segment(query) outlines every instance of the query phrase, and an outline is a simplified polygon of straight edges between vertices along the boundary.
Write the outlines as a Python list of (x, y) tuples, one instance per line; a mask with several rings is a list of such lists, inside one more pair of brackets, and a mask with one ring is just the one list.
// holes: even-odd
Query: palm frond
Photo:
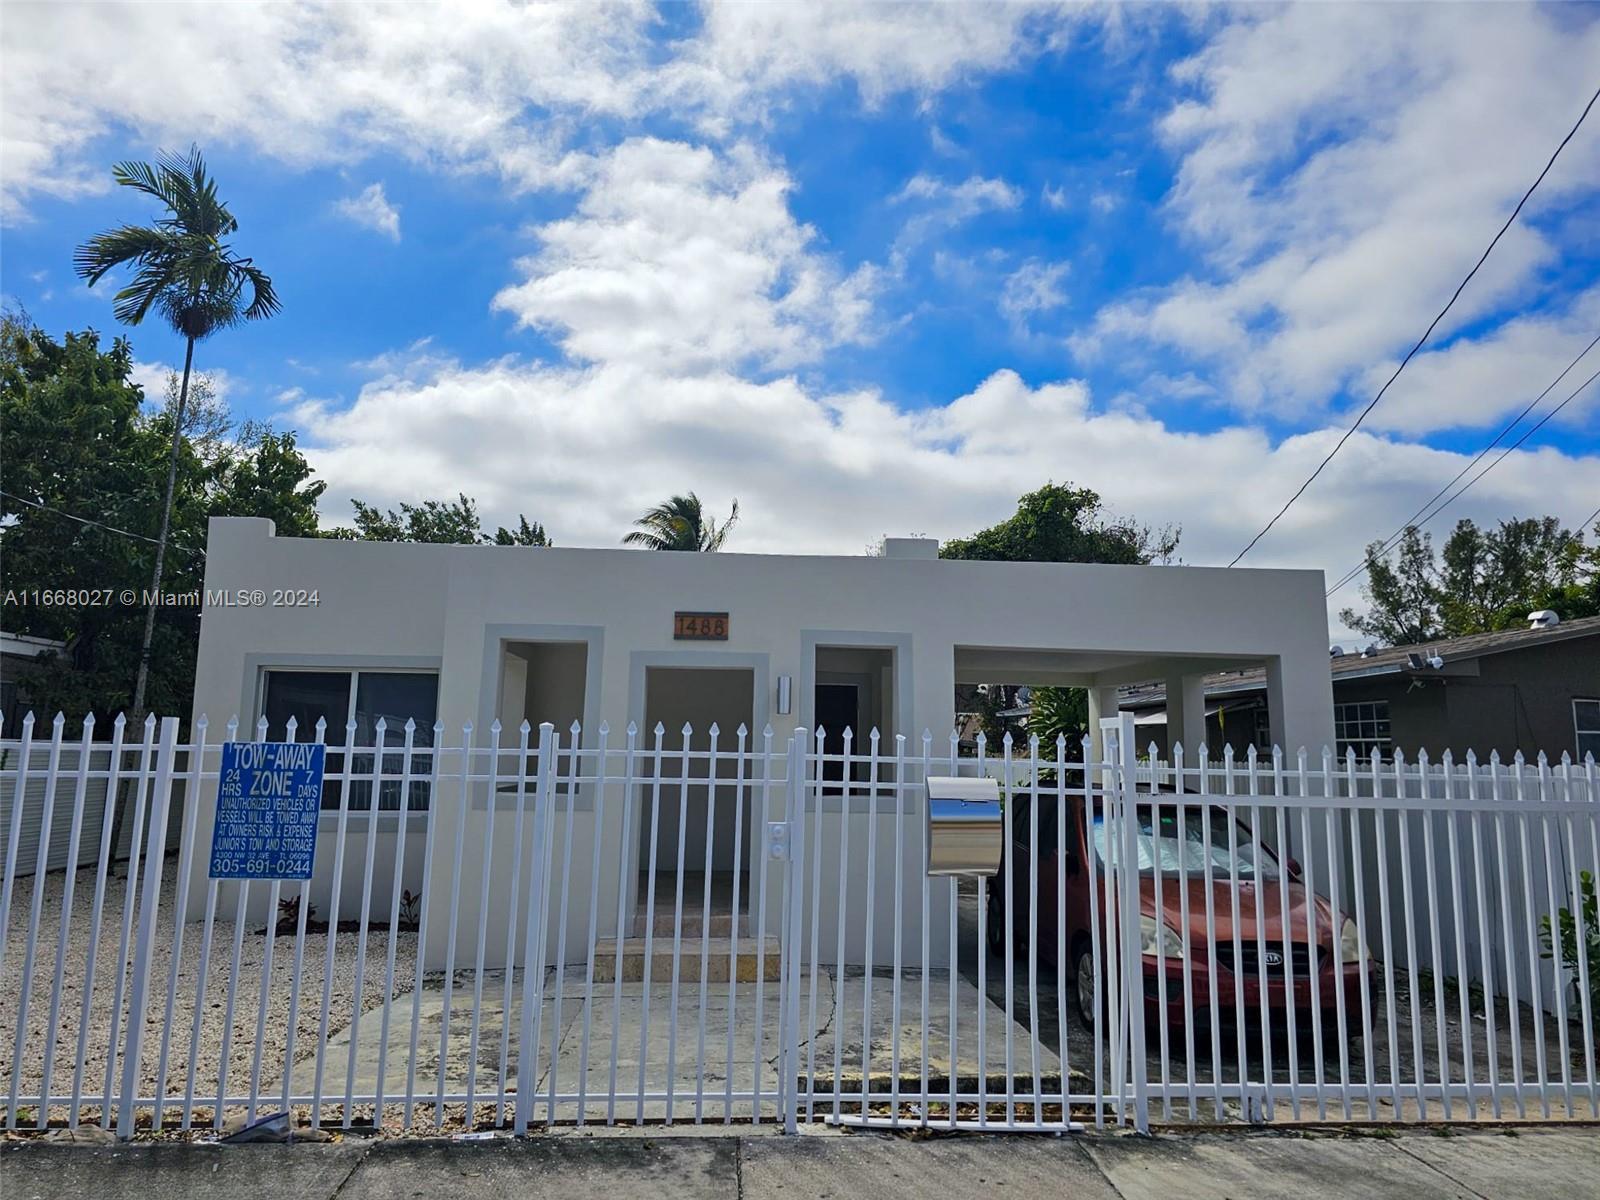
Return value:
[(270, 277), (256, 267), (249, 258), (232, 262), (232, 269), (246, 281), (251, 289), (251, 302), (243, 312), (246, 320), (266, 319), (280, 310), (281, 306)]
[[(116, 294), (114, 311), (120, 321), (137, 326), (154, 308), (180, 335), (197, 340), (243, 320), (265, 319), (282, 307), (269, 277), (248, 258), (237, 255), (221, 239), (237, 230), (237, 222), (221, 199), (198, 148), (192, 145), (186, 154), (162, 153), (154, 163), (130, 161), (114, 165), (113, 176), (117, 183), (142, 192), (160, 201), (168, 213), (150, 226), (125, 226), (93, 237), (75, 250), (74, 263), (76, 271), (92, 284), (117, 266), (136, 266), (134, 278)], [(248, 305), (241, 307), (246, 287), (250, 292)]]
[(163, 230), (143, 226), (125, 225), (90, 238), (73, 252), (74, 271), (92, 286), (110, 270), (130, 262), (141, 262), (172, 253), (176, 243), (170, 234)]

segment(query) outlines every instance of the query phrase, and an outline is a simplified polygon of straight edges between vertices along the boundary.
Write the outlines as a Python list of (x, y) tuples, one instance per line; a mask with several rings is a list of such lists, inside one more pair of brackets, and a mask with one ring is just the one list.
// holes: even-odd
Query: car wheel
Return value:
[(1093, 1030), (1097, 1025), (1095, 996), (1096, 986), (1096, 976), (1093, 958), (1089, 946), (1079, 946), (1074, 958), (1074, 994), (1078, 1016), (1086, 1028)]

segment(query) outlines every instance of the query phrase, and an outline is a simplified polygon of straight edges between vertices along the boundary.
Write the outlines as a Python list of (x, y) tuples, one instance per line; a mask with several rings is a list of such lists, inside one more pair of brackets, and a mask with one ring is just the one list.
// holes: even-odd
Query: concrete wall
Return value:
[[(1320, 572), (948, 561), (925, 558), (665, 554), (622, 550), (393, 544), (276, 538), (264, 519), (215, 519), (210, 528), (206, 589), (317, 589), (317, 607), (207, 607), (203, 614), (194, 708), (219, 724), (234, 714), (253, 720), (261, 670), (313, 664), (439, 670), (438, 713), (454, 745), (466, 720), (482, 732), (507, 702), (506, 646), (529, 641), (568, 641), (586, 646), (583, 721), (587, 740), (605, 720), (618, 747), (630, 720), (644, 725), (648, 668), (724, 666), (750, 670), (754, 685), (750, 720), (756, 741), (770, 719), (779, 749), (794, 726), (810, 727), (817, 646), (868, 646), (896, 652), (888, 705), (914, 754), (926, 728), (942, 746), (952, 725), (957, 647), (1070, 652), (1049, 681), (1088, 686), (1113, 684), (1145, 668), (1152, 679), (1176, 669), (1210, 670), (1220, 663), (1266, 665), (1274, 722), (1287, 744), (1319, 746), (1332, 740), (1332, 717), (1322, 576)], [(593, 787), (572, 797), (571, 861), (599, 864), (600, 929), (615, 921), (618, 872), (634, 870), (638, 839), (624, 827), (620, 799), (609, 799), (598, 822)], [(457, 824), (465, 848), (488, 846), (493, 879), (509, 878), (513, 839), (503, 835), (509, 809), (495, 807), (499, 830), (486, 830), (487, 797), (445, 782), (434, 799), (435, 881), (452, 877)], [(680, 610), (729, 612), (731, 637), (724, 643), (674, 642), (673, 613)], [(476, 922), (483, 851), (469, 848), (461, 876), (461, 921)], [(880, 879), (892, 875), (895, 817), (877, 816)], [(579, 941), (587, 934), (587, 898), (580, 889), (568, 912), (567, 933)], [(904, 848), (919, 845), (922, 815), (915, 796), (901, 818)], [(780, 674), (794, 679), (794, 713), (776, 715), (773, 692)], [(841, 814), (823, 813), (823, 846), (839, 843)], [(504, 900), (490, 894), (491, 942), (507, 920)], [(865, 846), (865, 812), (851, 814), (853, 846)], [(567, 851), (564, 811), (555, 830), (557, 854)]]

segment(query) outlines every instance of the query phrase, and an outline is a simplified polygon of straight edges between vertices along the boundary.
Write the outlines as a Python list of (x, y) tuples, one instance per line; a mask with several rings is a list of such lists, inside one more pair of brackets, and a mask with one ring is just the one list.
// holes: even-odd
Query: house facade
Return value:
[[(1485, 761), (1493, 752), (1508, 760), (1519, 752), (1532, 759), (1542, 751), (1554, 762), (1567, 752), (1579, 763), (1591, 752), (1600, 760), (1600, 616), (1569, 621), (1545, 615), (1534, 625), (1407, 646), (1347, 651), (1337, 647), (1327, 661), (1334, 701), (1335, 747), (1341, 757), (1350, 748), (1365, 758), (1375, 749), (1388, 760), (1397, 750), (1412, 758), (1422, 749), (1436, 756), (1447, 748), (1458, 758), (1470, 750)], [(1226, 744), (1242, 755), (1252, 743), (1262, 750), (1271, 747), (1265, 678), (1254, 668), (1212, 674), (1205, 682), (1207, 747), (1215, 753)], [(1119, 706), (1134, 713), (1142, 746), (1148, 739), (1166, 754), (1172, 742), (1167, 730), (1167, 689), (1162, 683), (1126, 688)]]
[[(233, 715), (245, 732), (266, 717), (269, 739), (281, 739), (292, 715), (304, 738), (321, 717), (335, 743), (353, 718), (365, 743), (380, 715), (388, 721), (388, 744), (398, 746), (407, 717), (425, 731), (437, 719), (454, 745), (469, 722), (479, 737), (498, 719), (511, 746), (521, 721), (553, 723), (563, 739), (577, 721), (586, 747), (604, 722), (616, 747), (632, 722), (647, 746), (658, 722), (675, 748), (688, 724), (692, 749), (703, 750), (714, 722), (726, 751), (744, 724), (753, 743), (770, 723), (779, 744), (797, 727), (879, 732), (887, 749), (903, 734), (919, 754), (925, 729), (947, 750), (957, 685), (998, 679), (1090, 688), (1092, 715), (1115, 712), (1119, 686), (1158, 678), (1193, 693), (1217, 670), (1259, 670), (1271, 725), (1288, 744), (1324, 745), (1334, 733), (1320, 572), (944, 561), (931, 540), (889, 539), (881, 556), (824, 557), (355, 542), (277, 537), (265, 519), (212, 520), (193, 713), (209, 715), (215, 740)], [(591, 785), (581, 785), (572, 803), (572, 862), (600, 862), (599, 894), (634, 906), (653, 837), (675, 839), (675, 813), (662, 812), (659, 830), (624, 827), (615, 803), (597, 823)], [(372, 806), (370, 795), (351, 823), (367, 822), (376, 840), (377, 904), (421, 874), (424, 838), (407, 842), (398, 881), (387, 879), (400, 797)], [(466, 847), (480, 845), (487, 790), (442, 783), (424, 799), (428, 821), (450, 820), (467, 804)], [(684, 869), (750, 876), (752, 836), (736, 862), (731, 837), (718, 827), (708, 863), (688, 854)], [(824, 807), (822, 821), (860, 826), (879, 821), (879, 854), (893, 854), (892, 817), (850, 803)], [(498, 839), (487, 862), (469, 849), (460, 875), (476, 882), (486, 866), (499, 878), (513, 849)], [(901, 867), (920, 870), (921, 800), (899, 818), (914, 823)], [(319, 853), (313, 897), (325, 914), (332, 863)], [(455, 873), (450, 837), (433, 841), (436, 877)], [(197, 826), (208, 838), (215, 797), (200, 795)], [(477, 888), (462, 886), (463, 923), (475, 923)], [(332, 788), (324, 796), (324, 838), (341, 800)], [(688, 788), (688, 803), (702, 821), (704, 786)], [(704, 825), (690, 825), (689, 847), (699, 846)], [(190, 918), (200, 915), (198, 886), (191, 890)], [(237, 603), (256, 592), (269, 603)]]

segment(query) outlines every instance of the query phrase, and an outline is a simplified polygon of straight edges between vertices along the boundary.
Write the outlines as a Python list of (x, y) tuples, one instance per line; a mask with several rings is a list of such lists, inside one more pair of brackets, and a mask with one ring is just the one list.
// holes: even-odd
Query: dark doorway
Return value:
[[(856, 732), (855, 742), (860, 743), (861, 732), (857, 727), (859, 719), (860, 688), (854, 684), (820, 683), (816, 686), (814, 704), (816, 724), (825, 731), (825, 755), (836, 756), (841, 754), (844, 746), (843, 735), (847, 728)], [(838, 758), (825, 758), (822, 764), (822, 779), (832, 781), (842, 781), (844, 777), (842, 760)], [(838, 794), (840, 789), (830, 789), (831, 794)]]

